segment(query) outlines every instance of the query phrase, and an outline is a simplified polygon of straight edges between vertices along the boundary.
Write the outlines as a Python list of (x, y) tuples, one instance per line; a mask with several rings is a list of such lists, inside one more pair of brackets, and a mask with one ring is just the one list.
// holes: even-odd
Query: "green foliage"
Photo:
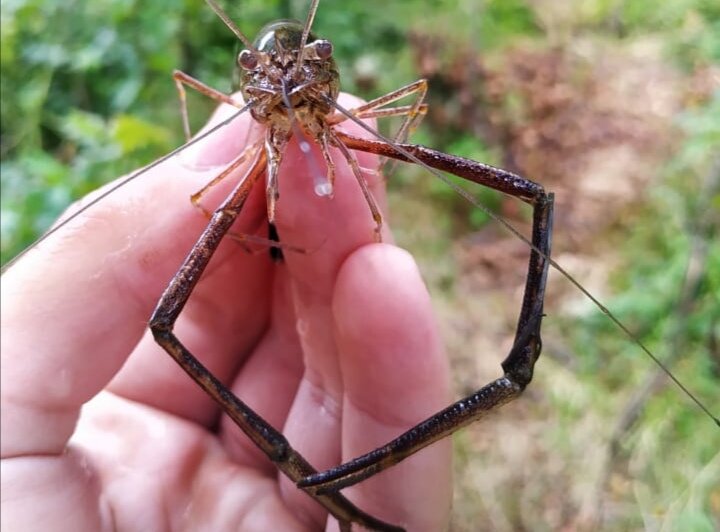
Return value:
[(479, 13), (480, 27), (480, 40), (485, 49), (507, 44), (513, 39), (525, 35), (541, 35), (535, 19), (535, 13), (530, 4), (522, 0), (493, 0), (484, 3), (484, 9)]
[[(614, 279), (618, 294), (608, 304), (620, 321), (637, 333), (642, 342), (670, 366), (673, 373), (682, 383), (707, 402), (711, 410), (717, 415), (718, 360), (713, 341), (720, 332), (720, 239), (720, 212), (717, 208), (720, 189), (720, 90), (701, 107), (683, 113), (677, 120), (686, 139), (670, 162), (663, 180), (653, 187), (652, 198), (633, 216), (631, 233), (625, 236), (621, 251), (625, 263)], [(640, 507), (650, 515), (658, 512), (657, 501), (665, 500), (663, 520), (670, 530), (712, 530), (711, 496), (714, 488), (702, 466), (717, 461), (718, 430), (671, 384), (660, 392), (648, 397), (639, 422), (625, 438), (625, 450), (631, 455), (636, 477), (652, 487), (653, 494), (639, 494)], [(581, 358), (585, 386), (610, 403), (609, 414), (625, 410), (630, 395), (650, 373), (656, 370), (635, 345), (618, 335), (615, 327), (600, 313), (592, 313), (587, 319), (571, 324)], [(683, 456), (677, 467), (671, 467), (650, 457)], [(696, 275), (695, 286), (688, 287), (688, 279)]]
[(98, 3), (27, 0), (2, 3), (2, 161), (3, 261), (29, 243), (69, 202), (106, 181), (147, 161), (176, 143), (178, 137), (169, 129), (151, 124), (172, 124), (168, 113), (159, 117), (150, 101), (171, 98), (172, 84), (162, 87), (156, 82), (160, 75), (167, 76), (179, 59), (178, 33), (180, 19), (161, 16), (172, 9), (173, 2), (156, 2), (147, 6), (130, 0), (117, 0)]

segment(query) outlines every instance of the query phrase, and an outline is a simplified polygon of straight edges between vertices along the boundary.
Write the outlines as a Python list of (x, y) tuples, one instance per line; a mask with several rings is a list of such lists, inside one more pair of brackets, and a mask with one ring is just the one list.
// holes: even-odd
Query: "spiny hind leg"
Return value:
[(483, 417), (496, 408), (518, 397), (532, 379), (534, 365), (540, 354), (542, 345), (540, 335), (545, 289), (550, 261), (553, 209), (553, 195), (547, 193), (536, 183), (506, 171), (473, 161), (449, 155), (419, 146), (401, 145), (403, 152), (387, 144), (338, 133), (339, 139), (349, 148), (406, 160), (409, 153), (427, 166), (448, 172), (519, 198), (533, 207), (532, 247), (529, 260), (526, 286), (513, 347), (502, 365), (505, 375), (425, 420), (390, 442), (344, 464), (301, 480), (297, 485), (312, 494), (328, 494), (352, 485), (396, 464), (423, 448), (453, 433), (462, 427)]
[[(208, 225), (165, 290), (150, 319), (149, 326), (156, 341), (178, 364), (222, 409), (234, 422), (275, 465), (280, 471), (294, 482), (316, 472), (310, 463), (288, 443), (287, 439), (235, 395), (205, 367), (181, 342), (174, 332), (175, 323), (223, 238), (241, 211), (253, 187), (263, 174), (265, 167), (265, 152), (261, 151), (245, 177), (222, 204), (214, 212)], [(382, 532), (403, 532), (402, 528), (388, 524), (362, 511), (340, 494), (311, 496), (339, 521), (341, 530), (350, 530), (351, 523), (355, 523), (367, 529)]]

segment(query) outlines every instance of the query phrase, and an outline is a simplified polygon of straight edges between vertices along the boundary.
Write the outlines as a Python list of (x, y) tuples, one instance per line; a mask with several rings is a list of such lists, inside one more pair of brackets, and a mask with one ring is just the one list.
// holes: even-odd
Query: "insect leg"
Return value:
[(210, 87), (202, 82), (179, 70), (174, 70), (173, 76), (178, 92), (179, 98), (181, 105), (181, 112), (185, 137), (188, 142), (191, 138), (191, 133), (189, 123), (185, 85), (190, 87), (218, 102), (228, 104), (238, 108), (242, 108), (244, 104), (236, 101), (230, 96)]
[[(431, 167), (448, 172), (519, 198), (533, 207), (532, 250), (530, 256), (526, 286), (513, 347), (502, 364), (504, 375), (472, 394), (425, 420), (387, 444), (351, 461), (300, 481), (297, 485), (312, 493), (326, 493), (336, 491), (365, 479), (395, 464), (436, 441), (481, 418), (494, 409), (518, 397), (532, 379), (533, 367), (541, 352), (540, 330), (551, 246), (553, 203), (553, 195), (546, 193), (540, 185), (509, 172), (470, 160), (446, 154), (420, 146), (402, 144), (401, 149)], [(409, 156), (397, 151), (391, 144), (353, 137), (336, 131), (337, 136), (347, 148), (364, 151), (408, 161)]]
[(222, 181), (244, 162), (247, 160), (250, 155), (254, 155), (259, 146), (258, 141), (246, 147), (236, 159), (226, 168), (219, 174), (206, 184), (199, 190), (191, 195), (190, 199), (193, 206), (199, 209), (204, 214), (206, 218), (210, 219), (212, 214), (210, 211), (201, 204), (202, 197), (213, 187)]
[[(413, 132), (427, 112), (428, 106), (425, 102), (428, 87), (426, 79), (421, 79), (374, 99), (349, 111), (358, 119), (375, 118), (383, 118), (397, 116), (405, 117), (400, 127), (391, 139), (395, 142), (405, 142), (409, 135)], [(416, 95), (413, 104), (382, 108), (410, 95)], [(343, 113), (337, 113), (328, 119), (328, 124), (335, 125), (347, 119)], [(378, 173), (384, 166), (386, 174), (393, 173), (394, 165), (386, 166), (387, 158), (382, 157), (378, 165)]]
[[(413, 133), (426, 114), (428, 107), (425, 101), (428, 88), (427, 81), (422, 79), (408, 86), (412, 88), (417, 94), (415, 101), (408, 108), (401, 126), (392, 138), (393, 141), (402, 143), (407, 141), (409, 135)], [(395, 158), (387, 165), (387, 158), (380, 158), (378, 169), (382, 169), (386, 175), (392, 175), (398, 162)]]
[(321, 150), (321, 152), (327, 167), (327, 179), (330, 185), (330, 189), (334, 191), (335, 177), (335, 165), (329, 153), (329, 141), (331, 137), (328, 133), (330, 128), (324, 128), (318, 138), (319, 143)]
[(341, 152), (350, 166), (359, 184), (366, 201), (367, 202), (376, 225), (374, 232), (376, 241), (381, 242), (381, 233), (383, 222), (380, 210), (375, 200), (370, 191), (366, 180), (362, 172), (356, 159), (341, 140), (330, 127), (324, 129), (328, 137)]
[[(404, 105), (383, 109), (377, 109), (364, 112), (358, 117), (363, 119), (368, 118), (381, 118), (397, 116), (405, 116), (409, 114), (415, 105)], [(418, 109), (418, 115), (425, 115), (428, 108), (427, 104), (421, 104)]]
[[(407, 113), (403, 113), (405, 119), (392, 139), (396, 142), (405, 142), (409, 136), (419, 124), (420, 120), (424, 117), (427, 112), (427, 104), (425, 103), (428, 87), (426, 79), (421, 79), (407, 86), (408, 93), (403, 95), (403, 97), (408, 94), (416, 94), (416, 99), (411, 105), (407, 106)], [(403, 89), (399, 90), (402, 94)], [(360, 118), (364, 117), (360, 114)]]
[(266, 196), (268, 221), (271, 226), (274, 226), (276, 204), (279, 197), (278, 175), (280, 165), (288, 138), (274, 137), (276, 131), (272, 128), (268, 128), (265, 140), (265, 150), (268, 163), (267, 170)]
[[(421, 79), (374, 99), (351, 110), (352, 115), (358, 118), (364, 118), (407, 115), (411, 109), (416, 108), (417, 113), (424, 114), (427, 110), (427, 106), (424, 102), (425, 96), (427, 92), (427, 80)], [(415, 103), (407, 106), (400, 106), (384, 109), (381, 108), (400, 99), (418, 93), (420, 93)], [(336, 125), (348, 119), (343, 113), (336, 113), (328, 119), (328, 125)]]
[[(207, 227), (167, 287), (151, 317), (149, 326), (156, 341), (221, 408), (276, 465), (284, 474), (294, 481), (317, 472), (303, 457), (292, 448), (282, 434), (276, 430), (238, 398), (202, 365), (200, 361), (184, 346), (173, 332), (174, 325), (217, 247), (239, 214), (252, 188), (263, 174), (266, 162), (266, 153), (260, 150), (252, 166), (245, 177), (212, 216)], [(404, 529), (383, 522), (360, 510), (340, 494), (313, 496), (323, 506), (341, 523), (341, 529), (349, 530), (350, 523), (357, 523), (369, 529), (384, 532), (400, 532)]]

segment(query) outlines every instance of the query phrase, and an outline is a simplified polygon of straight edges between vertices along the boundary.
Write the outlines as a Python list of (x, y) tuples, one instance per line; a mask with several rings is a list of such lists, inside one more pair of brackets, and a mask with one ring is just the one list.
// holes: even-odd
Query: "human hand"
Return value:
[[(189, 169), (186, 155), (170, 159), (93, 206), (25, 256), (2, 277), (2, 530), (210, 530), (217, 531), (338, 529), (325, 510), (285, 477), (153, 341), (145, 326), (155, 304), (207, 221), (187, 200), (242, 148), (251, 119), (247, 115), (218, 131), (192, 151), (197, 164)], [(320, 471), (383, 444), (449, 403), (449, 372), (433, 319), (428, 295), (411, 256), (390, 244), (372, 244), (374, 223), (354, 177), (336, 152), (337, 178), (334, 199), (316, 197), (303, 157), (294, 142), (289, 148), (281, 170), (277, 225), (282, 242), (308, 250), (305, 254), (286, 251), (284, 264), (272, 264), (266, 251), (249, 254), (229, 238), (222, 243), (174, 328), (181, 341), (221, 380), (284, 435)], [(362, 510), (412, 531), (443, 530), (450, 508), (450, 443), (445, 439), (384, 473), (343, 491)], [(232, 230), (253, 233), (264, 227), (265, 203), (263, 186), (257, 186)], [(215, 205), (242, 174), (237, 172), (211, 191), (204, 205)], [(375, 199), (385, 205), (384, 183), (378, 176), (367, 175)], [(358, 154), (361, 167), (373, 168), (378, 164), (371, 156)], [(364, 134), (353, 124), (342, 124), (349, 133)], [(223, 108), (213, 122), (233, 112)]]

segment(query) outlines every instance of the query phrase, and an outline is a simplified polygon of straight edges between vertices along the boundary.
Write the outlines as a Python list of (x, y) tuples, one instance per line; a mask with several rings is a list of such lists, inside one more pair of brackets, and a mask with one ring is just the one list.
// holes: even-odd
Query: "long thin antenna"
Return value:
[(300, 73), (304, 60), (304, 50), (313, 22), (319, 4), (319, 0), (313, 0), (309, 9), (303, 32), (301, 39), (297, 62), (296, 61), (295, 73)]
[(192, 139), (186, 143), (130, 175), (120, 180), (100, 195), (88, 203), (81, 209), (74, 213), (57, 225), (46, 232), (35, 241), (24, 249), (4, 265), (0, 271), (4, 273), (30, 250), (66, 225), (93, 206), (117, 190), (174, 156), (205, 138), (216, 131), (227, 125), (249, 109), (255, 104), (251, 102), (246, 105), (238, 111), (209, 130)]
[(454, 183), (439, 171), (429, 166), (410, 152), (367, 125), (331, 98), (324, 95), (324, 99), (341, 113), (378, 139), (385, 142), (398, 152), (413, 162), (419, 165), (444, 182), (473, 205), (480, 209), (492, 219), (500, 224), (540, 255), (579, 290), (633, 342), (641, 348), (657, 365), (702, 411), (720, 427), (720, 419), (711, 413), (707, 407), (675, 377), (662, 361), (603, 304), (556, 261), (544, 253), (508, 221), (490, 210), (465, 189)]
[(241, 31), (222, 8), (213, 0), (206, 0), (206, 2), (231, 31), (240, 39), (248, 50), (255, 54), (258, 52), (251, 42)]

